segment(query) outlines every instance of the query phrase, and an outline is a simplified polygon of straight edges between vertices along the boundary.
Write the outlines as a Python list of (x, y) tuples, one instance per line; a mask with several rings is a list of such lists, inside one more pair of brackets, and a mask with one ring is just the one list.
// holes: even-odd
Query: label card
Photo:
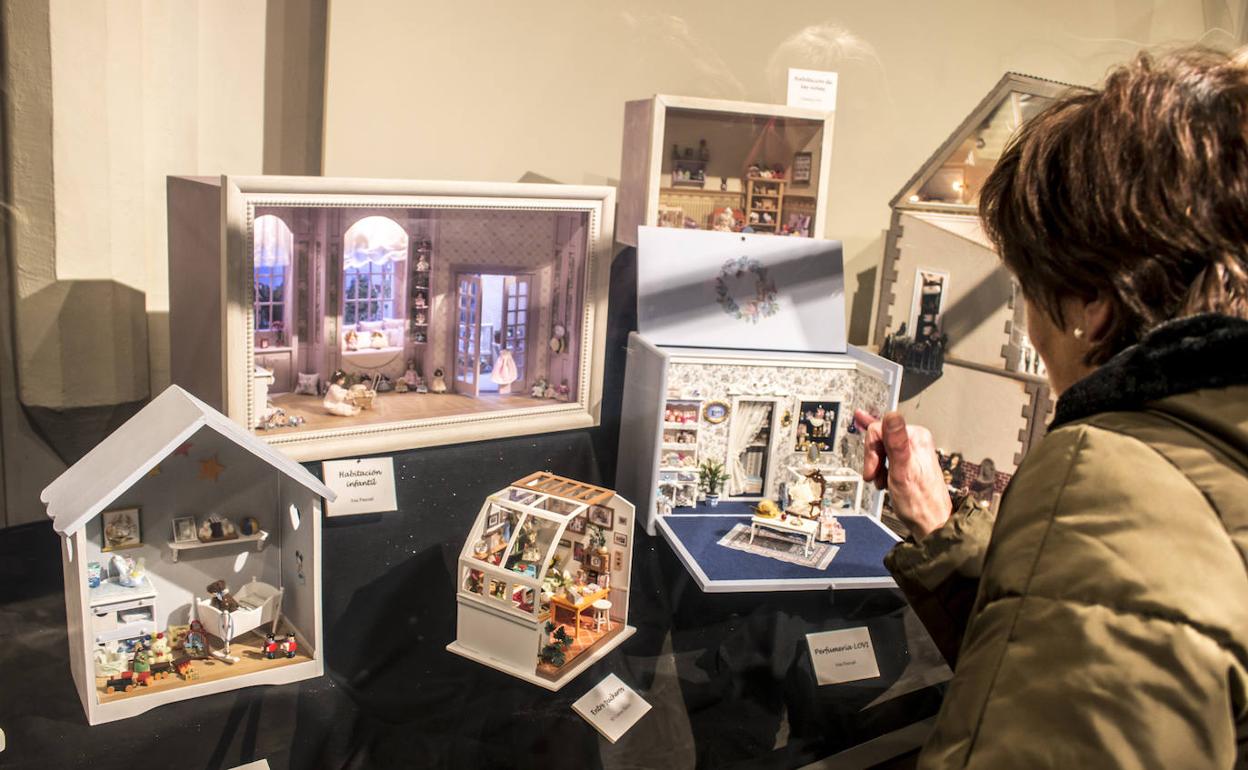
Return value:
[(610, 674), (572, 705), (573, 709), (613, 744), (653, 707), (614, 674)]
[(880, 676), (878, 663), (868, 628), (859, 627), (807, 634), (807, 639), (816, 678), (819, 685), (835, 684), (873, 678)]
[(327, 503), (326, 513), (329, 517), (379, 512), (397, 511), (397, 503), (393, 457), (323, 461), (323, 473), (325, 484), (337, 494), (337, 500)]
[(810, 109), (825, 112), (835, 112), (838, 75), (834, 72), (790, 68), (787, 95), (787, 106)]

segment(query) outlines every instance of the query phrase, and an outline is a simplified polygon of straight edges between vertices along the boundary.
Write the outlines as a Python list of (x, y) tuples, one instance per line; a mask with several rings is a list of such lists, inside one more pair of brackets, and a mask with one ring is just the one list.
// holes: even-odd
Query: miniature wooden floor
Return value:
[[(300, 649), (294, 658), (265, 659), (262, 652), (263, 636), (250, 632), (235, 639), (231, 644), (230, 654), (241, 659), (236, 663), (231, 664), (215, 658), (207, 658), (194, 661), (193, 666), (198, 676), (196, 680), (186, 681), (174, 674), (159, 680), (153, 679), (148, 686), (137, 686), (130, 692), (105, 693), (104, 678), (97, 678), (97, 692), (100, 704), (128, 698), (141, 697), (146, 694), (175, 689), (204, 682), (224, 679), (311, 660), (311, 656)], [(214, 637), (209, 637), (213, 649), (220, 649), (222, 644)], [(180, 656), (180, 650), (173, 655), (176, 661)]]
[[(608, 641), (625, 628), (625, 624), (614, 619), (611, 624), (611, 630), (595, 631), (586, 617), (582, 621), (579, 639), (574, 638), (566, 654), (565, 666), (557, 667), (542, 662), (538, 663), (537, 672), (539, 676), (552, 681), (557, 680), (564, 670), (579, 656), (591, 652), (594, 647)], [(567, 633), (572, 637), (572, 630), (568, 628)], [(567, 628), (566, 622), (560, 624)]]
[(349, 417), (328, 414), (322, 404), (322, 398), (318, 396), (288, 394), (270, 395), (270, 402), (276, 407), (283, 408), (288, 416), (296, 415), (306, 418), (307, 422), (295, 428), (278, 428), (260, 433), (283, 434), (314, 430), (462, 415), (540, 406), (551, 406), (565, 403), (548, 399), (536, 399), (522, 395), (484, 394), (476, 398), (458, 394), (426, 394), (389, 392), (378, 394), (371, 408), (362, 410), (357, 416)]

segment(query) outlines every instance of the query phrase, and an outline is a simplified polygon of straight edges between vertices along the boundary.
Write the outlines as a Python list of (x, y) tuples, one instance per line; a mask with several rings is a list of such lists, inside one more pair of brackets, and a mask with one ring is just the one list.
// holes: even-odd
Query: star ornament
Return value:
[(200, 461), (199, 480), (207, 480), (218, 481), (219, 477), (226, 467), (218, 461), (217, 455), (210, 457)]
[(193, 442), (187, 441), (176, 449), (173, 454), (176, 456), (182, 456), (189, 457), (189, 452), (193, 445)]

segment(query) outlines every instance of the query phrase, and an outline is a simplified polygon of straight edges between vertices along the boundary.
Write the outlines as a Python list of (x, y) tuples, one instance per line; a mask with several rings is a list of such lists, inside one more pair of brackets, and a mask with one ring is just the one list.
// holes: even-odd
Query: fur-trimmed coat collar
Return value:
[(1166, 322), (1151, 331), (1138, 343), (1122, 351), (1096, 370), (1072, 386), (1059, 398), (1049, 431), (1065, 424), (1103, 412), (1139, 410), (1147, 404), (1167, 397), (1204, 389), (1219, 388), (1248, 383), (1248, 321), (1218, 314), (1201, 314)]

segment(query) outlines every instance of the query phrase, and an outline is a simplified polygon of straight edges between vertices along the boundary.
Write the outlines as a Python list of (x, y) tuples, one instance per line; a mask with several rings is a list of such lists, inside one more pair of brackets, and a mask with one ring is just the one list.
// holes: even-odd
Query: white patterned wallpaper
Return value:
[[(668, 373), (668, 396), (723, 401), (732, 404), (734, 396), (759, 396), (778, 397), (780, 414), (790, 410), (793, 419), (788, 427), (780, 427), (775, 460), (778, 469), (801, 463), (805, 455), (795, 451), (800, 401), (835, 401), (841, 404), (835, 432), (835, 451), (822, 455), (820, 463), (862, 469), (863, 449), (861, 436), (848, 431), (855, 407), (879, 415), (889, 408), (889, 388), (882, 380), (862, 373), (855, 369), (830, 369), (778, 364), (758, 365), (703, 363), (672, 361)], [(722, 461), (726, 459), (730, 419), (716, 425), (701, 421), (699, 435), (699, 456)], [(785, 479), (786, 473), (776, 473), (766, 495), (773, 498), (778, 495), (778, 484)], [(864, 506), (870, 508), (874, 499), (874, 489), (864, 496)]]

